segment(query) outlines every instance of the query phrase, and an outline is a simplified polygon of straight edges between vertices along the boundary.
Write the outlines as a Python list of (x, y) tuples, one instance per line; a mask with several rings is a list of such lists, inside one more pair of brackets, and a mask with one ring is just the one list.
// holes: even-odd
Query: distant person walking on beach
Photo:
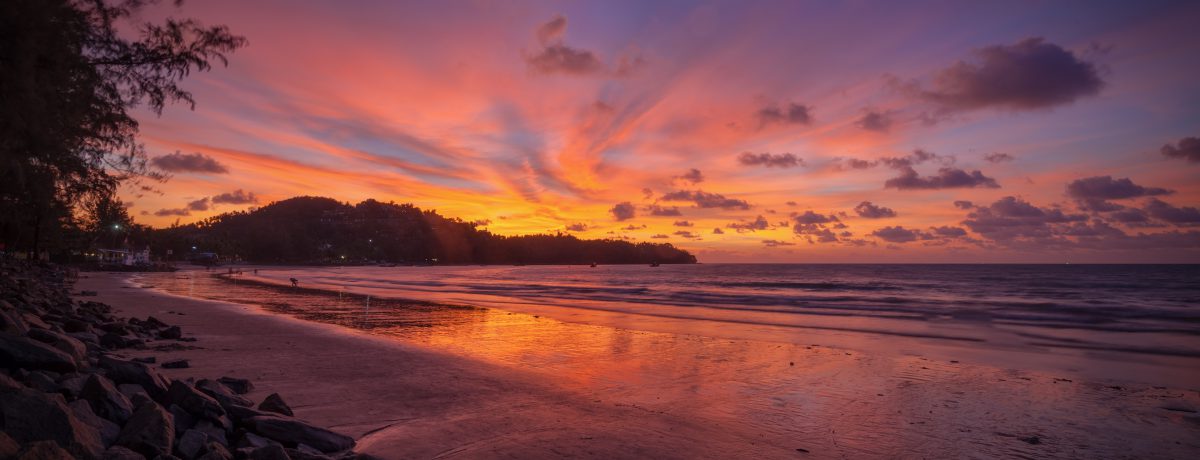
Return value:
[(290, 280), (293, 287), (298, 287), (298, 280), (295, 278), (293, 276)]

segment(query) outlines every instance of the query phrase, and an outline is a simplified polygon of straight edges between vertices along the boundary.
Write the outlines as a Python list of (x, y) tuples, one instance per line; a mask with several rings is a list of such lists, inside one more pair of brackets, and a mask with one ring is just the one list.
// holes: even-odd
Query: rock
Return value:
[(68, 332), (67, 335), (80, 341), (86, 344), (100, 345), (100, 341), (99, 336), (94, 333), (90, 332)]
[(21, 383), (13, 379), (6, 374), (0, 373), (0, 390), (15, 389), (24, 388), (25, 386)]
[(172, 369), (176, 369), (189, 368), (190, 364), (188, 360), (184, 359), (179, 359), (181, 360), (176, 360), (165, 362), (161, 365), (163, 368)]
[(149, 399), (149, 395), (141, 385), (129, 383), (117, 384), (117, 389), (124, 395), (132, 401), (134, 397), (140, 395)]
[(246, 423), (250, 430), (264, 437), (278, 441), (287, 446), (293, 446), (301, 443), (306, 444), (326, 453), (343, 451), (352, 448), (355, 444), (353, 438), (322, 428), (310, 425), (295, 419), (270, 416), (260, 416), (247, 419)]
[(26, 385), (44, 392), (51, 393), (58, 392), (61, 388), (54, 378), (42, 371), (32, 371), (23, 379)]
[(243, 395), (248, 393), (254, 389), (254, 385), (247, 379), (235, 378), (226, 376), (218, 379), (219, 382), (229, 388), (230, 390), (239, 395)]
[(271, 440), (250, 432), (246, 432), (241, 438), (236, 445), (237, 448), (243, 448), (256, 449), (274, 444), (279, 445), (278, 441)]
[(95, 414), (112, 421), (123, 424), (132, 416), (133, 410), (132, 404), (128, 398), (114, 387), (112, 383), (105, 377), (94, 373), (89, 377), (80, 394), (81, 398), (87, 400)]
[(162, 330), (158, 334), (159, 338), (176, 340), (182, 338), (182, 332), (180, 326), (171, 326), (167, 328)]
[(91, 407), (87, 401), (83, 400), (75, 400), (68, 404), (75, 416), (84, 423), (96, 429), (100, 436), (102, 443), (106, 446), (113, 444), (116, 440), (121, 430), (121, 426), (109, 420), (100, 417), (93, 412)]
[(64, 331), (68, 333), (74, 333), (91, 332), (93, 329), (89, 322), (73, 319), (69, 319), (64, 322), (62, 326)]
[(223, 417), (219, 417), (220, 422), (207, 419), (203, 419), (196, 422), (195, 429), (208, 435), (211, 440), (217, 441), (223, 444), (228, 444), (227, 433), (233, 429), (227, 418)]
[(0, 393), (0, 428), (19, 443), (28, 443), (36, 441), (53, 441), (64, 447), (73, 454), (85, 458), (97, 458), (104, 449), (100, 435), (97, 430), (77, 418), (72, 409), (68, 407), (62, 395), (45, 393), (27, 388), (19, 388)]
[(129, 348), (144, 345), (145, 341), (142, 339), (135, 336), (124, 335), (110, 332), (100, 336), (99, 343), (106, 348), (111, 349)]
[(30, 444), (15, 458), (18, 460), (75, 460), (75, 457), (69, 452), (60, 447), (57, 443), (50, 441), (38, 441)]
[(55, 348), (35, 340), (6, 333), (0, 333), (0, 366), (11, 368), (40, 369), (49, 370), (57, 372), (74, 372), (78, 367), (73, 357)]
[(15, 457), (20, 450), (20, 445), (10, 436), (2, 431), (0, 431), (0, 459), (7, 459)]
[(287, 449), (287, 451), (292, 460), (331, 460), (330, 458), (318, 450), (304, 444), (299, 444), (295, 449)]
[(127, 447), (149, 458), (153, 458), (163, 455), (168, 455), (173, 451), (174, 431), (172, 416), (160, 406), (152, 402), (148, 402), (138, 407), (128, 422), (123, 428), (116, 442), (117, 445)]
[(186, 430), (191, 429), (195, 424), (197, 418), (176, 404), (171, 404), (168, 408), (168, 412), (171, 413), (175, 423), (176, 436), (181, 436)]
[(252, 401), (236, 394), (223, 384), (213, 380), (207, 379), (201, 379), (196, 384), (196, 388), (200, 391), (208, 395), (216, 400), (228, 411), (230, 406), (240, 406), (247, 407), (254, 406)]
[(107, 377), (119, 384), (127, 383), (140, 385), (153, 399), (159, 400), (166, 396), (170, 383), (166, 378), (153, 369), (143, 364), (114, 358), (105, 354), (100, 359), (99, 365), (107, 371)]
[(39, 316), (32, 313), (26, 312), (21, 313), (21, 317), (31, 330), (34, 328), (47, 329), (51, 329), (51, 326), (42, 320)]
[(265, 398), (258, 408), (263, 411), (272, 412), (289, 416), (294, 416), (293, 412), (278, 393), (273, 393)]
[(72, 356), (77, 362), (81, 362), (85, 360), (87, 356), (87, 348), (81, 341), (67, 335), (44, 329), (31, 329), (29, 333), (30, 338), (50, 345), (59, 350)]
[(131, 360), (133, 361), (145, 364), (156, 364), (156, 357), (150, 356), (152, 357), (136, 357)]
[(233, 405), (233, 406), (226, 407), (227, 415), (235, 422), (240, 422), (246, 419), (258, 416), (273, 416), (277, 414), (257, 410), (253, 408)]
[(187, 460), (192, 460), (201, 455), (209, 441), (209, 436), (203, 432), (198, 430), (190, 429), (184, 432), (176, 442), (175, 451), (180, 458)]
[(250, 460), (291, 460), (285, 448), (277, 444), (275, 445), (270, 445), (250, 451), (247, 457)]
[(168, 404), (175, 404), (192, 414), (198, 417), (205, 417), (214, 418), (224, 415), (225, 411), (217, 401), (201, 392), (198, 391), (185, 382), (178, 380), (171, 381), (171, 383), (166, 400)]
[(28, 325), (23, 320), (18, 312), (11, 310), (0, 310), (0, 332), (5, 332), (20, 336), (28, 333), (29, 329)]
[(205, 453), (196, 460), (233, 460), (234, 457), (224, 445), (216, 442), (210, 442), (206, 447)]
[(144, 456), (125, 447), (119, 446), (111, 446), (103, 454), (102, 460), (145, 460)]
[(83, 387), (88, 379), (88, 375), (74, 374), (69, 374), (58, 380), (58, 384), (62, 392), (67, 395), (68, 398), (78, 398), (81, 392)]

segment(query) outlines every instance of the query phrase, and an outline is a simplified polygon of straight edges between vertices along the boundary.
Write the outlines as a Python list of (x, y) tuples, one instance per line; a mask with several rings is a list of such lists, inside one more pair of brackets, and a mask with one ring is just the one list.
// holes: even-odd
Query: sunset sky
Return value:
[(136, 221), (158, 226), (190, 222), (299, 195), (406, 202), (480, 224), (498, 234), (569, 231), (581, 237), (667, 242), (696, 253), (702, 262), (742, 261), (855, 262), (1200, 262), (1200, 2), (797, 2), (331, 2), (207, 0), (155, 11), (227, 26), (250, 40), (224, 67), (185, 80), (197, 102), (194, 112), (180, 105), (140, 117), (142, 135), (153, 164), (174, 176), (151, 192), (129, 187), (124, 193)]

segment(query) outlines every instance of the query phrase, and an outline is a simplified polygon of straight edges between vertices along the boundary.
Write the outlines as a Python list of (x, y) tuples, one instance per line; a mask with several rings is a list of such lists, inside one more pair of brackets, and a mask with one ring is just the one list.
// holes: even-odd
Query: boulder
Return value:
[(141, 385), (130, 383), (117, 384), (117, 389), (124, 395), (132, 401), (139, 396), (147, 399), (151, 399), (145, 389)]
[(129, 399), (123, 394), (105, 377), (97, 374), (92, 374), (84, 385), (79, 397), (89, 402), (94, 413), (109, 420), (122, 424), (126, 422), (133, 414), (133, 406)]
[(144, 456), (125, 447), (119, 446), (111, 446), (103, 454), (102, 460), (146, 460)]
[(247, 379), (229, 377), (225, 376), (218, 379), (219, 382), (229, 388), (230, 390), (239, 395), (245, 395), (254, 389), (254, 385)]
[(175, 380), (171, 382), (166, 399), (166, 404), (175, 404), (197, 417), (214, 418), (224, 415), (225, 411), (216, 400), (197, 390), (185, 382), (179, 380)]
[(138, 407), (119, 435), (116, 444), (130, 449), (148, 458), (170, 455), (173, 450), (174, 434), (173, 421), (171, 415), (160, 406), (152, 402), (147, 402)]
[(34, 388), (44, 392), (51, 393), (59, 392), (61, 387), (55, 380), (55, 378), (42, 371), (33, 371), (24, 377), (24, 383), (31, 388)]
[(196, 460), (233, 460), (234, 456), (224, 445), (216, 442), (210, 442), (206, 447), (205, 453)]
[(31, 329), (28, 336), (32, 339), (48, 344), (57, 349), (72, 356), (77, 362), (81, 362), (85, 360), (87, 356), (87, 350), (85, 345), (77, 339), (51, 330), (43, 329)]
[(291, 418), (285, 418), (273, 416), (250, 417), (245, 422), (250, 430), (264, 437), (278, 441), (287, 446), (295, 446), (302, 443), (308, 445), (326, 453), (343, 451), (351, 448), (356, 444), (353, 438)]
[(75, 460), (75, 457), (69, 452), (65, 450), (56, 443), (51, 441), (39, 441), (28, 444), (16, 458), (18, 460)]
[(84, 385), (88, 379), (90, 375), (82, 374), (68, 374), (57, 380), (61, 391), (70, 399), (78, 398)]
[(289, 456), (292, 460), (330, 460), (332, 459), (318, 450), (309, 446), (302, 444), (293, 449), (291, 448), (287, 449)]
[(248, 418), (259, 416), (273, 416), (277, 414), (257, 410), (253, 408), (233, 405), (226, 408), (228, 416), (235, 422), (239, 423)]
[(68, 404), (77, 418), (84, 423), (96, 429), (100, 436), (102, 443), (106, 446), (112, 445), (116, 440), (121, 430), (121, 426), (111, 421), (98, 416), (93, 412), (88, 402), (84, 400), (75, 400)]
[(145, 364), (154, 364), (157, 362), (156, 357), (151, 356), (149, 357), (136, 357), (131, 360), (133, 361)]
[(54, 441), (78, 457), (91, 459), (98, 458), (104, 449), (99, 432), (93, 427), (78, 419), (61, 394), (49, 394), (26, 388), (19, 388), (0, 393), (0, 428), (19, 443), (29, 443), (37, 441)]
[(25, 388), (23, 384), (15, 380), (11, 377), (3, 373), (0, 373), (0, 390), (14, 389)]
[(178, 359), (180, 360), (175, 360), (164, 362), (161, 366), (168, 369), (178, 369), (189, 368), (190, 364), (188, 360), (184, 359)]
[(62, 326), (64, 331), (68, 333), (74, 333), (91, 332), (93, 329), (90, 323), (76, 319), (67, 319)]
[(276, 445), (280, 445), (277, 441), (271, 440), (250, 432), (245, 432), (236, 445), (237, 448), (248, 448), (252, 450), (274, 444)]
[(232, 431), (232, 427), (229, 423), (228, 419), (224, 417), (220, 417), (216, 420), (202, 419), (196, 422), (194, 429), (202, 432), (208, 435), (211, 440), (217, 441), (223, 444), (228, 444), (227, 434)]
[(193, 429), (188, 429), (176, 440), (175, 453), (181, 458), (187, 460), (193, 460), (203, 454), (205, 448), (209, 441), (209, 436), (201, 431)]
[(13, 310), (0, 310), (0, 332), (4, 332), (11, 333), (15, 335), (24, 335), (29, 331), (29, 327), (24, 321), (19, 313)]
[(195, 425), (196, 417), (189, 413), (178, 405), (172, 404), (168, 407), (168, 412), (172, 414), (175, 424), (176, 436), (182, 435), (186, 430), (190, 429)]
[(31, 330), (34, 328), (46, 329), (50, 329), (52, 327), (42, 320), (38, 315), (28, 312), (21, 313), (21, 317)]
[(285, 448), (277, 444), (266, 446), (252, 450), (246, 457), (250, 460), (291, 460)]
[(180, 326), (171, 326), (158, 332), (158, 338), (176, 340), (182, 338), (182, 332)]
[(271, 395), (267, 396), (259, 406), (259, 410), (280, 414), (288, 416), (294, 416), (293, 412), (278, 393), (272, 393)]
[(108, 378), (119, 384), (127, 383), (140, 385), (153, 399), (159, 400), (166, 396), (170, 383), (166, 378), (153, 369), (144, 364), (115, 358), (108, 355), (100, 357), (99, 366), (106, 370)]
[(0, 332), (0, 366), (11, 368), (41, 369), (59, 372), (73, 372), (77, 369), (78, 365), (72, 356), (48, 345), (28, 338)]
[(20, 445), (10, 436), (2, 431), (0, 431), (0, 459), (7, 459), (15, 457), (20, 450)]
[(254, 405), (252, 401), (236, 394), (223, 384), (213, 380), (207, 379), (203, 379), (196, 382), (196, 388), (216, 400), (228, 411), (230, 406), (236, 406), (249, 407)]

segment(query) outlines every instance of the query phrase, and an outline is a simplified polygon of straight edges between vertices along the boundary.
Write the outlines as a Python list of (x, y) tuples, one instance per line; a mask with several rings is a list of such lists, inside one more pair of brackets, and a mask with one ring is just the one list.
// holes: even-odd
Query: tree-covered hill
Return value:
[(496, 235), (461, 220), (444, 217), (433, 211), (420, 209), (414, 206), (369, 200), (353, 205), (322, 197), (296, 197), (271, 204), (252, 211), (225, 213), (197, 223), (152, 231), (149, 239), (154, 253), (164, 256), (169, 249), (177, 259), (194, 252), (212, 252), (257, 263), (331, 263), (373, 261), (400, 263), (485, 264), (549, 264), (696, 263), (695, 256), (670, 244), (635, 243), (619, 240), (584, 240), (566, 234), (513, 236)]

